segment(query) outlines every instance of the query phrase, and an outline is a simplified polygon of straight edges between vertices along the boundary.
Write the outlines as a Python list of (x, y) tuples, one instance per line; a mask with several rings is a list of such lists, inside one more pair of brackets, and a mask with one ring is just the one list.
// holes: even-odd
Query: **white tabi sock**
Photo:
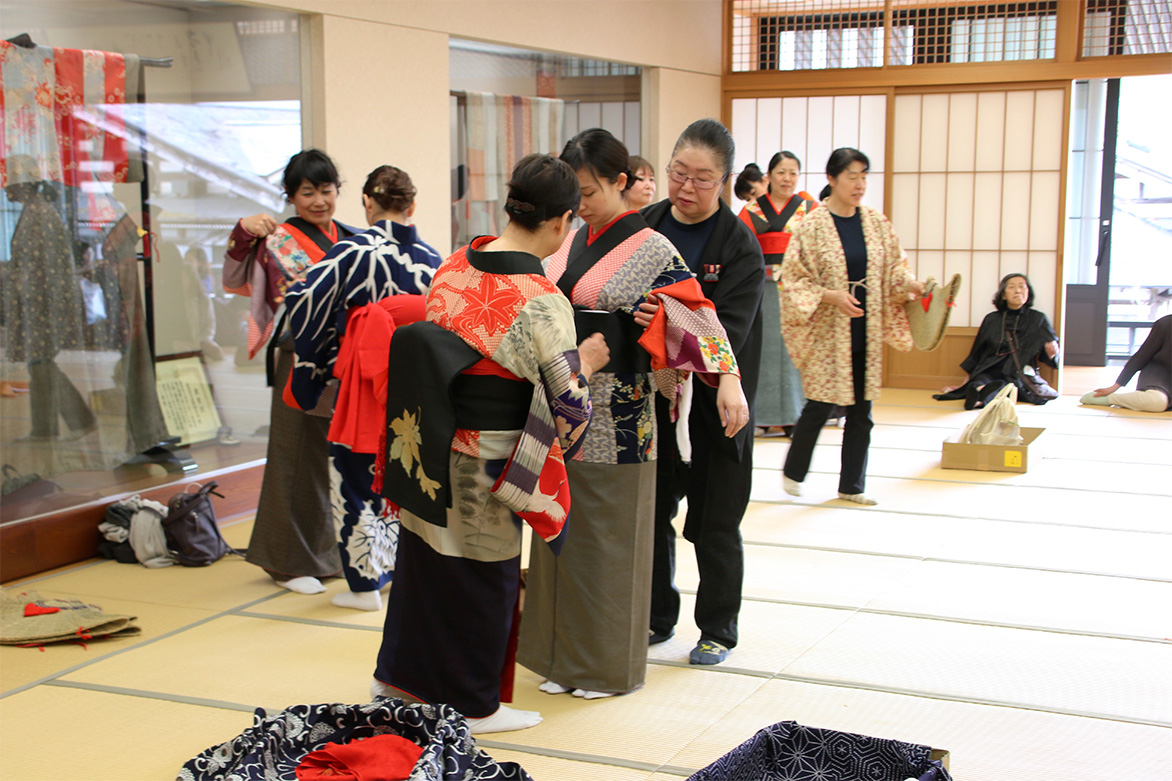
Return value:
[(287, 581), (277, 581), (277, 585), (297, 593), (309, 595), (321, 593), (327, 590), (325, 586), (316, 578), (311, 576), (299, 576)]
[(589, 700), (606, 698), (615, 696), (618, 693), (612, 692), (605, 692), (580, 689), (576, 689), (572, 691), (573, 696)]
[(802, 483), (789, 478), (783, 474), (782, 478), (783, 488), (786, 493), (793, 496), (801, 496), (802, 492)]
[(559, 694), (566, 693), (571, 691), (571, 687), (564, 686), (551, 680), (546, 680), (539, 686), (539, 690), (548, 694)]
[(330, 600), (333, 605), (346, 608), (369, 611), (381, 610), (382, 604), (381, 594), (377, 591), (356, 592), (352, 591), (345, 591), (337, 594)]
[(467, 719), (472, 734), (482, 734), (513, 731), (529, 728), (541, 723), (542, 719), (540, 713), (533, 711), (516, 710), (502, 704), (495, 713), (487, 717)]
[(871, 498), (862, 493), (854, 494), (850, 494), (839, 492), (838, 495), (839, 499), (855, 503), (866, 506), (873, 506), (878, 504), (877, 500)]

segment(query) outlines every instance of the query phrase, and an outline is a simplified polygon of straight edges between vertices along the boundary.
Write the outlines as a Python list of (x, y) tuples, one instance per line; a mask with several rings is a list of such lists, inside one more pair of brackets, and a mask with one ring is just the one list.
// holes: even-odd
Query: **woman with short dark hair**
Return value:
[(267, 367), (273, 390), (266, 464), (253, 529), (246, 556), (248, 561), (263, 568), (279, 585), (297, 593), (314, 594), (327, 590), (319, 578), (338, 576), (341, 567), (330, 501), (330, 473), (327, 418), (310, 415), (283, 402), (283, 393), (294, 364), (294, 336), (275, 317), (288, 289), (340, 239), (354, 235), (358, 231), (333, 220), (341, 180), (332, 160), (321, 150), (309, 149), (292, 156), (283, 175), (286, 198), (297, 213), (282, 223), (265, 213), (242, 218), (231, 233), (222, 271), (225, 291), (251, 297), (247, 346), (249, 360), (271, 339), (275, 340), (273, 364)]
[(636, 210), (642, 209), (654, 202), (657, 189), (654, 169), (650, 162), (638, 155), (630, 155), (628, 161), (628, 168), (632, 177), (631, 185), (623, 194), (629, 208)]
[(796, 425), (783, 470), (783, 490), (800, 496), (819, 434), (836, 405), (846, 408), (838, 498), (866, 506), (878, 503), (864, 493), (870, 433), (873, 426), (871, 407), (881, 388), (883, 342), (905, 351), (913, 346), (904, 305), (924, 288), (912, 275), (894, 229), (883, 214), (860, 203), (866, 191), (869, 158), (857, 149), (843, 147), (832, 152), (825, 171), (832, 189), (829, 198), (801, 221), (789, 244), (782, 266), (782, 320), (786, 344), (800, 372), (807, 402)]
[(1023, 372), (1036, 373), (1038, 361), (1057, 368), (1058, 341), (1055, 333), (1044, 313), (1033, 309), (1034, 293), (1026, 274), (1010, 273), (1003, 277), (992, 300), (995, 310), (983, 319), (969, 354), (960, 366), (970, 376), (964, 384), (932, 396), (938, 400), (965, 399), (965, 409), (980, 408), (1008, 383), (1014, 383), (1019, 389), (1019, 400), (1042, 405), (1049, 399), (1041, 399), (1029, 393), (1021, 378)]

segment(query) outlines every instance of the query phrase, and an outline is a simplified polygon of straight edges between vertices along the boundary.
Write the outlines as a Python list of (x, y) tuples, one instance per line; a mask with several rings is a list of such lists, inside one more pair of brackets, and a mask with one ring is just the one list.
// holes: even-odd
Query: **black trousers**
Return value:
[[(842, 449), (839, 488), (840, 493), (857, 494), (865, 492), (865, 477), (873, 420), (871, 414), (872, 402), (863, 400), (865, 381), (865, 350), (852, 350), (852, 363), (855, 404), (845, 407), (846, 415)], [(801, 483), (806, 478), (818, 436), (835, 408), (835, 404), (808, 399), (793, 432), (783, 471), (786, 477)]]
[[(659, 427), (655, 523), (655, 545), (652, 578), (650, 629), (663, 635), (673, 631), (679, 617), (680, 597), (674, 583), (676, 533), (672, 524), (682, 498), (687, 497), (688, 507), (683, 536), (694, 544), (700, 578), (694, 616), (703, 640), (718, 642), (732, 649), (737, 643), (739, 614), (744, 574), (744, 552), (739, 527), (748, 503), (752, 477), (752, 451), (749, 447), (741, 461), (734, 460), (722, 442), (723, 430), (712, 430), (694, 414), (691, 420), (692, 463), (681, 462), (666, 400), (657, 395), (656, 412)], [(692, 405), (714, 404), (714, 393), (698, 392)]]

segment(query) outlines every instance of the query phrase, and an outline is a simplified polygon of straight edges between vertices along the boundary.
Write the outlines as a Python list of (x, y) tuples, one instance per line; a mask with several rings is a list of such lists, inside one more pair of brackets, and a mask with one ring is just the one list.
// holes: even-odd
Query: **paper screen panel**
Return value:
[(985, 92), (978, 95), (976, 150), (975, 161), (976, 171), (1001, 171), (1003, 167), (1003, 153), (1005, 129), (1006, 92)]
[(946, 175), (942, 173), (927, 173), (920, 176), (920, 196), (919, 229), (917, 247), (921, 249), (942, 249), (944, 245), (944, 229), (946, 198)]
[(756, 156), (755, 160), (764, 173), (768, 173), (767, 168), (769, 161), (774, 154), (781, 150), (781, 143), (780, 132), (782, 125), (782, 100), (778, 98), (764, 98), (758, 100), (756, 119), (757, 126), (756, 143)]
[(893, 152), (892, 170), (896, 172), (917, 172), (921, 169), (919, 163), (920, 147), (920, 123), (922, 100), (921, 95), (902, 95), (895, 98), (894, 147)]
[(946, 179), (945, 236), (944, 247), (949, 250), (968, 249), (972, 247), (974, 192), (974, 173), (948, 173)]
[(1046, 171), (1032, 174), (1030, 210), (1030, 226), (1029, 249), (1034, 250), (1057, 250), (1058, 217), (1061, 200), (1059, 173)]
[(1004, 169), (1008, 171), (1021, 171), (1030, 170), (1032, 166), (1034, 103), (1034, 91), (1015, 91), (1007, 93), (1004, 132)]
[(974, 171), (975, 151), (977, 100), (977, 95), (972, 93), (958, 93), (950, 96), (948, 128), (948, 161), (947, 166), (949, 171)]
[(945, 171), (947, 167), (947, 152), (949, 95), (924, 95), (920, 127), (920, 170), (925, 172), (934, 171)]

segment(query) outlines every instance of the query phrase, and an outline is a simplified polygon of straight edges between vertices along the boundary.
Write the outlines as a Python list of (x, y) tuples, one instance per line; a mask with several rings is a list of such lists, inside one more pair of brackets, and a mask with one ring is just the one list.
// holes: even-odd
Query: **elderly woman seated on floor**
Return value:
[[(1023, 391), (1022, 373), (1036, 374), (1038, 360), (1056, 368), (1059, 348), (1057, 337), (1045, 314), (1032, 308), (1034, 294), (1027, 277), (1019, 273), (1010, 273), (1003, 278), (993, 299), (995, 310), (987, 315), (980, 326), (969, 355), (960, 365), (968, 375), (968, 381), (956, 388), (947, 388), (932, 397), (938, 400), (965, 399), (965, 409), (979, 408), (1009, 382)], [(1026, 393), (1022, 393), (1021, 400), (1042, 404), (1046, 400), (1036, 400)]]
[[(1156, 321), (1138, 351), (1129, 359), (1113, 385), (1089, 392), (1080, 399), (1082, 404), (1093, 405), (1118, 406), (1143, 412), (1161, 412), (1172, 409), (1172, 321), (1172, 315), (1167, 315)], [(1119, 392), (1138, 371), (1137, 391)]]

